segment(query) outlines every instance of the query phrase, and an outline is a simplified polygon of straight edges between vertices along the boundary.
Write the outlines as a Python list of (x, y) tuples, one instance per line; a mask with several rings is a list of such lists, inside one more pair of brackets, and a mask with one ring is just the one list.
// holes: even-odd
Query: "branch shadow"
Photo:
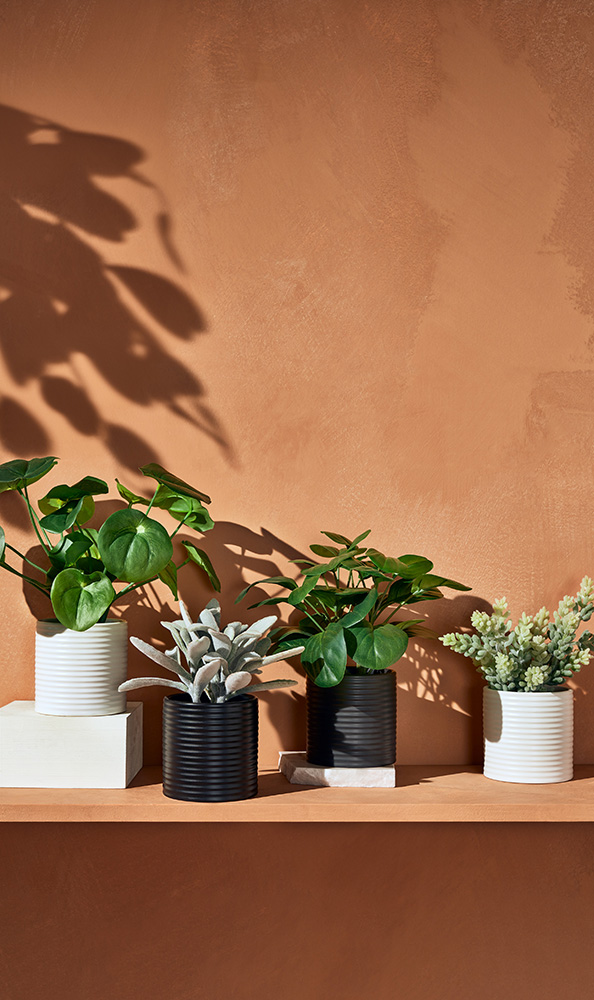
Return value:
[[(112, 404), (102, 403), (96, 387), (97, 376), (126, 400), (143, 407), (159, 405), (217, 444), (230, 462), (233, 452), (220, 421), (207, 403), (205, 387), (197, 375), (176, 356), (175, 341), (190, 341), (208, 329), (200, 308), (181, 283), (144, 268), (111, 263), (106, 258), (136, 232), (155, 242), (166, 266), (183, 275), (185, 270), (172, 238), (173, 224), (164, 193), (140, 172), (145, 155), (141, 147), (120, 138), (72, 130), (65, 125), (0, 104), (0, 131), (3, 137), (3, 154), (0, 166), (0, 213), (5, 251), (0, 253), (0, 298), (1, 352), (12, 386), (0, 397), (0, 443), (9, 453), (33, 455), (50, 451), (52, 439), (36, 414), (31, 392), (82, 434), (100, 439), (117, 460), (130, 469), (159, 458), (151, 441), (119, 423)], [(138, 217), (124, 201), (106, 189), (115, 182), (135, 195), (143, 190), (152, 206)], [(98, 240), (111, 244), (104, 254), (98, 248)]]

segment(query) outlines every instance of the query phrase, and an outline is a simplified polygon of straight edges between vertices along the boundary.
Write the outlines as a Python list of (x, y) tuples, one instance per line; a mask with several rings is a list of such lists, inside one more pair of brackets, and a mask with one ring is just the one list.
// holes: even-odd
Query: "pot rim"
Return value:
[(237, 695), (228, 701), (220, 703), (215, 703), (207, 701), (203, 702), (193, 702), (186, 691), (164, 696), (164, 701), (191, 707), (194, 709), (224, 709), (234, 703), (247, 703), (257, 701), (256, 695), (246, 693)]
[(512, 691), (495, 689), (485, 685), (483, 691), (491, 694), (508, 697), (511, 696), (524, 698), (530, 696), (536, 696), (540, 697), (568, 693), (574, 694), (574, 689), (564, 685), (545, 691)]
[[(41, 624), (60, 625), (65, 631), (76, 632), (79, 634), (83, 634), (81, 630), (70, 629), (62, 624), (57, 618), (53, 617), (49, 618), (36, 619), (36, 624)], [(103, 622), (97, 622), (84, 631), (88, 632), (92, 629), (100, 625), (127, 624), (126, 620), (122, 618), (109, 617)]]

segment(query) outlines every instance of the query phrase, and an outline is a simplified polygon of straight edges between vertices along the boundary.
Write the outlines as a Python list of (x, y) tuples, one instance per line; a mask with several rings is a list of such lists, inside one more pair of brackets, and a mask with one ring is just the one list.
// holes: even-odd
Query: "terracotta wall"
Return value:
[[(443, 630), (467, 621), (471, 608), (506, 593), (514, 613), (555, 602), (594, 567), (590, 526), (593, 468), (588, 459), (594, 430), (592, 343), (594, 255), (590, 237), (594, 135), (591, 6), (565, 3), (308, 2), (50, 1), (6, 3), (2, 34), (1, 182), (4, 243), (0, 313), (3, 346), (0, 436), (3, 457), (52, 453), (62, 457), (57, 483), (87, 472), (141, 487), (138, 465), (156, 459), (212, 494), (216, 527), (206, 544), (223, 577), (226, 614), (244, 582), (273, 573), (327, 529), (353, 534), (370, 526), (374, 543), (386, 551), (429, 554), (439, 570), (472, 585), (473, 593), (430, 606), (432, 623)], [(466, 762), (480, 756), (480, 683), (468, 663), (428, 643), (399, 664), (399, 754), (401, 762)], [(2, 577), (3, 699), (32, 696), (32, 618), (11, 578)], [(262, 763), (274, 766), (278, 746), (301, 746), (302, 696), (278, 693), (263, 700)], [(134, 631), (159, 637), (158, 619), (172, 610), (167, 590), (150, 593), (146, 608), (128, 613)], [(577, 760), (591, 761), (594, 751), (586, 672), (578, 679)], [(158, 760), (160, 691), (149, 691), (146, 760)], [(190, 568), (182, 580), (183, 596), (196, 609), (209, 594)], [(2, 497), (0, 519), (18, 537), (22, 517), (11, 497)]]
[[(438, 569), (473, 586), (473, 593), (431, 605), (431, 624), (442, 630), (467, 622), (470, 610), (506, 593), (514, 614), (556, 601), (594, 567), (591, 525), (594, 419), (592, 202), (594, 198), (594, 6), (589, 2), (515, 0), (258, 0), (142, 0), (6, 0), (0, 27), (1, 366), (0, 439), (2, 458), (50, 453), (61, 456), (59, 482), (90, 473), (140, 488), (137, 466), (155, 459), (212, 494), (216, 528), (204, 542), (224, 580), (223, 610), (234, 617), (233, 598), (244, 583), (283, 568), (325, 528), (352, 534), (369, 527), (379, 549), (431, 555)], [(469, 665), (429, 643), (399, 663), (398, 751), (401, 762), (465, 763), (480, 757), (480, 683)], [(5, 575), (0, 581), (3, 644), (0, 701), (33, 697), (32, 622), (41, 609)], [(278, 747), (302, 746), (303, 696), (280, 692), (262, 698), (262, 764), (274, 767)], [(594, 758), (590, 671), (577, 678), (576, 758), (587, 763)], [(128, 615), (133, 631), (159, 638), (159, 618), (173, 610), (166, 591), (157, 590)], [(145, 697), (147, 761), (158, 760), (160, 691)], [(10, 497), (2, 497), (0, 523), (24, 541), (22, 515)], [(188, 568), (181, 593), (196, 609), (210, 594)], [(121, 878), (136, 877), (134, 837), (122, 835)], [(267, 830), (248, 852), (273, 850), (275, 832)], [(94, 899), (100, 877), (83, 868), (83, 889)], [(484, 846), (467, 831), (468, 849), (479, 867)], [(392, 977), (373, 983), (376, 996), (392, 997)], [(88, 831), (84, 843), (103, 851), (103, 833)], [(199, 995), (185, 979), (173, 1000)], [(434, 997), (438, 980), (407, 995)], [(168, 867), (163, 841), (150, 862)], [(359, 848), (346, 828), (340, 837), (344, 850)], [(343, 875), (324, 867), (329, 887)], [(241, 905), (252, 906), (244, 879)], [(256, 907), (276, 913), (263, 895)], [(473, 901), (463, 894), (458, 917)], [(79, 995), (99, 996), (88, 983)]]

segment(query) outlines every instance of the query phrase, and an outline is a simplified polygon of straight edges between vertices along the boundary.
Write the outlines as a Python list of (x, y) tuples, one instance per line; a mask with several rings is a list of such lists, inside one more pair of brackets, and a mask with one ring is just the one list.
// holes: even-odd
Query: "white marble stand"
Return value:
[(396, 765), (379, 767), (361, 768), (328, 767), (311, 764), (307, 762), (305, 753), (285, 752), (279, 755), (279, 769), (291, 783), (302, 784), (313, 786), (358, 787), (396, 787)]
[(37, 714), (34, 701), (15, 701), (0, 708), (0, 786), (35, 788), (125, 788), (142, 766), (142, 702), (128, 702), (125, 712), (117, 715), (85, 717), (65, 717)]

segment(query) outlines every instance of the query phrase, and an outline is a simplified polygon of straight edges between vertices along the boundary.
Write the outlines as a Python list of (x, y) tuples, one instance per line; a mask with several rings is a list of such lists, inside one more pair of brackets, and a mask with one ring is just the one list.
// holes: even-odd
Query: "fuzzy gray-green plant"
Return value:
[(155, 677), (134, 678), (121, 684), (118, 690), (125, 692), (147, 686), (167, 686), (188, 694), (194, 703), (206, 700), (215, 703), (225, 702), (242, 691), (251, 694), (295, 685), (297, 681), (285, 679), (252, 683), (253, 676), (260, 674), (263, 666), (302, 652), (304, 647), (300, 646), (267, 656), (272, 641), (264, 634), (276, 621), (278, 616), (269, 616), (249, 625), (234, 621), (221, 629), (221, 610), (217, 600), (213, 598), (200, 614), (198, 621), (193, 622), (184, 603), (180, 600), (181, 620), (160, 623), (172, 633), (176, 645), (164, 653), (137, 637), (131, 637), (132, 644), (152, 660), (177, 676), (178, 680)]
[(594, 583), (586, 575), (582, 580), (577, 596), (564, 596), (552, 618), (545, 606), (532, 616), (523, 613), (515, 627), (506, 617), (509, 612), (505, 597), (494, 603), (492, 616), (478, 610), (472, 614), (471, 621), (477, 633), (449, 633), (439, 638), (442, 643), (472, 660), (491, 688), (497, 690), (534, 692), (554, 689), (566, 683), (567, 679), (590, 661), (594, 647), (594, 635), (586, 630), (577, 639), (577, 631), (581, 623), (590, 619), (594, 611)]

